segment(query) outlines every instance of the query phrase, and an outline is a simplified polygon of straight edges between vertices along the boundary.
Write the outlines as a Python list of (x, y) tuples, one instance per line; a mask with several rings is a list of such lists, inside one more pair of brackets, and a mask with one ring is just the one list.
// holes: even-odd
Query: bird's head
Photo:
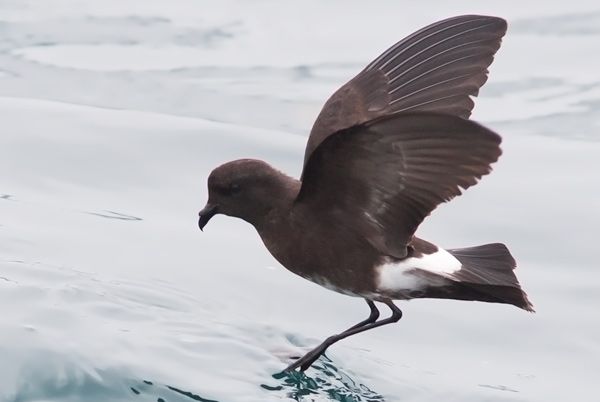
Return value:
[(257, 227), (263, 222), (265, 216), (274, 208), (289, 200), (291, 195), (290, 188), (297, 187), (291, 184), (296, 181), (262, 161), (253, 159), (238, 159), (224, 164), (214, 169), (208, 177), (208, 201), (205, 207), (199, 212), (199, 226), (201, 230), (215, 214), (222, 214), (243, 219)]

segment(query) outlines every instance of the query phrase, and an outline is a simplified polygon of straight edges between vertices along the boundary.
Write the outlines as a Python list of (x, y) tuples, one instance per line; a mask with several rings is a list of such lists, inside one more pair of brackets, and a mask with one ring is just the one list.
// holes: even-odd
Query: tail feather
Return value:
[(482, 293), (489, 302), (491, 298), (504, 303), (512, 304), (525, 310), (533, 312), (534, 310), (532, 305), (514, 273), (516, 262), (505, 245), (500, 243), (494, 243), (474, 247), (446, 250), (461, 262), (462, 266), (460, 270), (452, 274), (453, 279), (470, 288), (474, 291)]

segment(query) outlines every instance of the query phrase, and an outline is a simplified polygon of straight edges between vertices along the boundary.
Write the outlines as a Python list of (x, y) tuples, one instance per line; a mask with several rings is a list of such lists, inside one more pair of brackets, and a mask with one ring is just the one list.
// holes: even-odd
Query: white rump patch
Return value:
[(378, 288), (382, 290), (391, 290), (395, 291), (408, 290), (419, 290), (426, 286), (435, 286), (436, 284), (409, 272), (415, 269), (419, 269), (446, 276), (454, 273), (460, 270), (462, 266), (459, 260), (444, 249), (439, 248), (435, 253), (423, 255), (419, 257), (412, 257), (399, 261), (389, 262), (378, 267), (379, 273), (379, 277)]

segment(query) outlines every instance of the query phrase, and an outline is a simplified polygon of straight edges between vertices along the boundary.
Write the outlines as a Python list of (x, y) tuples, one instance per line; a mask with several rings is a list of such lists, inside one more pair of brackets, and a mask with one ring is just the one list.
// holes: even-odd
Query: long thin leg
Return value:
[(368, 324), (375, 322), (379, 317), (380, 313), (373, 301), (366, 299), (365, 299), (370, 309), (370, 314), (368, 318), (358, 323), (351, 327), (347, 330), (346, 331), (361, 327)]
[[(380, 315), (380, 311), (377, 308), (374, 302), (368, 299), (364, 299), (367, 303), (370, 309), (370, 313), (368, 318), (358, 323), (344, 331), (344, 333), (348, 331), (363, 327), (364, 326), (376, 322)], [(298, 367), (302, 362), (302, 360), (307, 358), (307, 356), (311, 353), (316, 351), (313, 350), (304, 356), (300, 358), (294, 363), (286, 368), (285, 371), (291, 371)], [(315, 357), (318, 358), (324, 351), (319, 354)]]
[[(373, 308), (377, 310), (372, 301), (366, 300), (371, 310), (371, 314), (369, 318), (339, 334), (331, 336), (315, 348), (286, 368), (286, 371), (291, 371), (299, 367), (301, 371), (304, 371), (310, 367), (326, 350), (330, 346), (336, 342), (352, 335), (359, 333), (381, 326), (399, 321), (402, 316), (402, 311), (390, 301), (383, 302), (391, 309), (392, 313), (390, 317), (378, 321), (374, 321), (379, 317), (379, 311), (375, 315), (373, 312)], [(370, 321), (373, 316), (375, 318)]]

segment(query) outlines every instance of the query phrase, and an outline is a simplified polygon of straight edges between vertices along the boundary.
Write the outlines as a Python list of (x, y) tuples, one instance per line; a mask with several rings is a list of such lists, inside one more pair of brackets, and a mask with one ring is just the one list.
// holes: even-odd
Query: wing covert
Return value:
[(499, 136), (490, 130), (472, 121), (453, 116), (429, 113), (413, 113), (388, 116), (340, 131), (325, 139), (313, 153), (305, 166), (302, 176), (302, 185), (294, 208), (308, 206), (311, 210), (330, 211), (332, 220), (346, 229), (358, 232), (382, 253), (399, 258), (406, 256), (406, 247), (420, 223), (440, 204), (460, 195), (462, 190), (474, 185), (484, 175), (491, 171), (490, 165), (497, 160), (501, 153)]

